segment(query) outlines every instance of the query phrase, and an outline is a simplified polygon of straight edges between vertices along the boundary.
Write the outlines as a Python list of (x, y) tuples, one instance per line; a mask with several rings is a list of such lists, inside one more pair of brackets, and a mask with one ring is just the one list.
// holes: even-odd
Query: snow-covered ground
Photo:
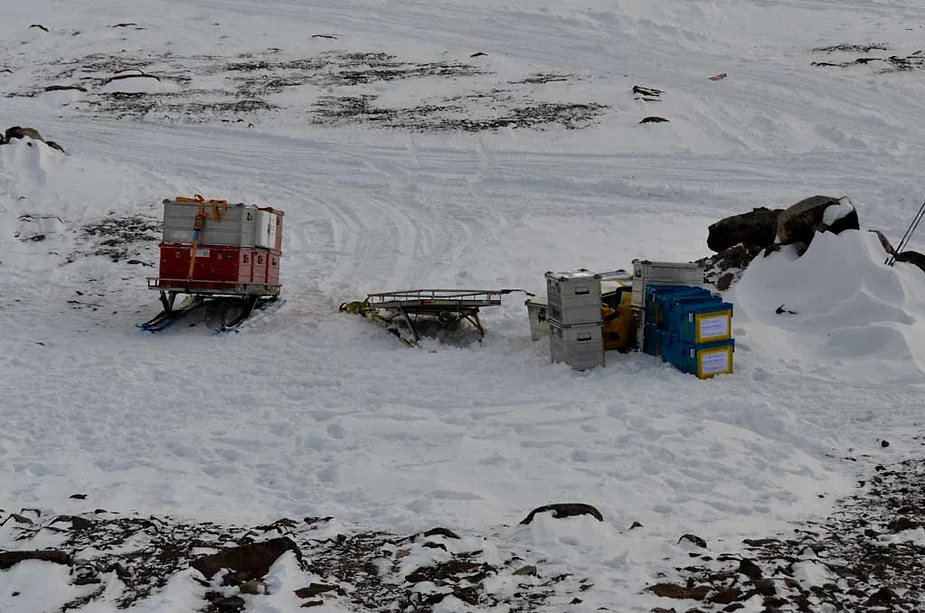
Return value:
[[(916, 455), (925, 369), (925, 274), (907, 263), (888, 268), (877, 237), (864, 231), (818, 237), (801, 259), (786, 249), (756, 263), (727, 295), (735, 304), (735, 374), (701, 382), (643, 354), (609, 355), (606, 368), (581, 374), (548, 362), (548, 346), (530, 340), (525, 308), (516, 294), (483, 316), (490, 331), (482, 344), (461, 348), (431, 342), (415, 352), (337, 306), (371, 292), (426, 287), (519, 287), (541, 293), (545, 270), (627, 268), (634, 257), (685, 262), (706, 255), (706, 227), (716, 219), (761, 205), (780, 209), (814, 193), (852, 198), (864, 228), (879, 228), (896, 243), (925, 195), (925, 124), (921, 120), (925, 70), (885, 71), (882, 61), (840, 68), (810, 65), (873, 56), (917, 57), (925, 21), (918, 1), (732, 0), (439, 2), (228, 0), (75, 3), (3, 0), (0, 66), (0, 128), (31, 125), (68, 152), (21, 140), (0, 148), (0, 507), (7, 514), (28, 507), (75, 513), (99, 509), (224, 522), (268, 522), (282, 516), (333, 516), (350, 525), (406, 533), (444, 524), (470, 536), (489, 533), (504, 546), (531, 549), (554, 565), (596, 578), (578, 611), (619, 603), (623, 611), (648, 611), (656, 600), (640, 593), (647, 581), (688, 557), (677, 537), (690, 532), (716, 543), (823, 513), (874, 463)], [(156, 262), (156, 241), (137, 242), (129, 256), (113, 262), (86, 228), (107, 219), (159, 217), (162, 198), (195, 193), (284, 209), (284, 309), (237, 335), (217, 336), (198, 325), (149, 336), (134, 327), (159, 309), (145, 282)], [(497, 119), (539, 104), (601, 105), (598, 114), (568, 130), (562, 121), (470, 131), (450, 122), (461, 117)], [(592, 503), (604, 514), (604, 524), (580, 518), (513, 528), (531, 509), (550, 502)], [(432, 73), (344, 81), (372, 61), (349, 54), (390, 54), (389, 71), (437, 63), (468, 66), (447, 76)], [(11, 601), (1, 592), (34, 568), (23, 565), (0, 575), (0, 601), (18, 611), (48, 611), (74, 597), (69, 588)], [(392, 112), (393, 127), (377, 125), (369, 113), (341, 121), (323, 117), (325, 100), (361, 97)], [(663, 90), (659, 102), (634, 99), (634, 84)], [(887, 50), (823, 52), (820, 47), (875, 44)], [(262, 100), (268, 106), (219, 106), (239, 99)], [(125, 67), (143, 71), (138, 77), (109, 80)], [(246, 83), (234, 62), (255, 62)], [(268, 87), (274, 75), (291, 79), (291, 85)], [(303, 71), (301, 60), (329, 58)], [(670, 123), (638, 123), (653, 114)], [(73, 84), (86, 90), (43, 90)]]

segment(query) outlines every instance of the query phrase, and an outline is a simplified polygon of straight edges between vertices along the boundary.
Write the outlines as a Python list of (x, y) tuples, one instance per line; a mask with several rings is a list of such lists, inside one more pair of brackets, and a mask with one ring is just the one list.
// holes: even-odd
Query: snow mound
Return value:
[(40, 185), (45, 183), (50, 172), (57, 167), (62, 157), (61, 153), (48, 146), (45, 142), (26, 137), (14, 140), (0, 147), (0, 176), (5, 175), (27, 180)]
[(146, 75), (125, 75), (104, 85), (99, 89), (103, 93), (109, 94), (116, 93), (139, 94), (145, 94), (168, 93), (177, 91), (177, 86), (171, 82), (166, 82), (152, 76)]
[[(922, 349), (925, 335), (925, 274), (913, 265), (897, 264), (892, 268), (884, 264), (887, 255), (875, 234), (861, 231), (848, 231), (840, 234), (819, 233), (801, 258), (789, 247), (768, 257), (754, 260), (732, 292), (737, 311), (736, 319), (749, 321), (748, 337), (759, 337), (765, 348), (793, 359), (826, 364), (836, 371), (849, 368), (852, 379), (899, 377), (925, 372), (925, 353)], [(863, 360), (864, 368), (855, 366)]]

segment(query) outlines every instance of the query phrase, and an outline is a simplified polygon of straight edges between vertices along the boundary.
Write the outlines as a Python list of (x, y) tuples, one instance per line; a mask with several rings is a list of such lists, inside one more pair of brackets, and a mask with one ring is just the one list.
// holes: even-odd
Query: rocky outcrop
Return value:
[(28, 138), (38, 141), (44, 142), (46, 145), (63, 153), (64, 149), (54, 141), (46, 141), (37, 130), (33, 128), (17, 126), (9, 127), (5, 132), (3, 136), (0, 140), (0, 144), (8, 144), (17, 139)]
[(838, 198), (821, 195), (816, 195), (800, 201), (782, 212), (778, 219), (777, 235), (780, 243), (784, 245), (799, 243), (808, 246), (816, 233), (826, 231), (838, 234), (843, 231), (851, 229), (856, 230), (860, 229), (857, 212), (849, 198)]
[(599, 521), (603, 521), (603, 517), (598, 509), (590, 505), (582, 503), (557, 503), (542, 506), (537, 508), (530, 512), (526, 518), (519, 523), (522, 525), (528, 525), (532, 522), (536, 514), (552, 511), (555, 519), (581, 515), (590, 515)]
[(767, 247), (774, 243), (778, 228), (778, 219), (783, 209), (770, 209), (763, 207), (754, 209), (750, 212), (732, 216), (723, 219), (709, 226), (707, 244), (712, 251), (719, 253), (741, 244), (747, 246)]

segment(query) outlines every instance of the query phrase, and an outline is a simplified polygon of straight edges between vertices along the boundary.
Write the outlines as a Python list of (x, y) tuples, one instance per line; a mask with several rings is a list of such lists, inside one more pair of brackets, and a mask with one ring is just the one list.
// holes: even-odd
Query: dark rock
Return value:
[(888, 440), (882, 440), (881, 443), (881, 447), (886, 448), (890, 446), (890, 444)]
[(707, 548), (707, 544), (705, 540), (698, 536), (691, 534), (684, 534), (679, 538), (678, 543), (680, 543), (685, 540), (688, 541), (696, 546), (703, 548)]
[[(805, 245), (810, 244), (816, 232), (830, 231), (836, 234), (848, 229), (859, 230), (859, 222), (856, 209), (829, 224), (824, 223), (825, 211), (831, 206), (842, 204), (842, 199), (821, 195), (817, 195), (802, 200), (782, 212), (778, 218), (778, 224), (777, 233), (780, 243), (784, 245), (798, 243)], [(846, 205), (851, 201), (845, 200)]]
[(782, 304), (776, 308), (775, 313), (780, 315), (781, 314), (795, 315), (798, 314), (796, 311), (791, 311), (793, 310), (786, 309), (784, 304)]
[(30, 128), (25, 128), (18, 126), (9, 127), (5, 132), (5, 137), (8, 143), (15, 139), (20, 139), (27, 137), (45, 142), (44, 139), (37, 130)]
[(652, 609), (651, 613), (676, 613), (676, 610), (674, 608), (668, 609), (663, 608), (659, 607), (655, 607), (657, 608)]
[(294, 551), (297, 556), (301, 555), (297, 545), (291, 539), (284, 537), (237, 547), (223, 549), (217, 553), (199, 558), (191, 562), (191, 566), (203, 574), (206, 578), (210, 578), (222, 569), (228, 569), (237, 573), (246, 580), (262, 578), (277, 559), (287, 551)]
[(473, 586), (463, 587), (458, 586), (453, 588), (453, 595), (460, 600), (470, 605), (478, 605), (480, 600), (480, 586), (474, 584)]
[(743, 593), (739, 589), (732, 587), (724, 588), (713, 594), (708, 599), (707, 601), (718, 604), (729, 604), (738, 601)]
[(864, 604), (868, 607), (881, 607), (888, 606), (898, 600), (897, 594), (891, 589), (886, 587), (882, 587), (870, 596)]
[(422, 547), (436, 549), (441, 549), (444, 551), (448, 551), (447, 547), (444, 544), (431, 541), (426, 541), (428, 542), (423, 543)]
[(770, 597), (776, 594), (775, 580), (768, 578), (761, 578), (756, 580), (754, 578), (755, 588), (757, 593), (765, 597)]
[(417, 583), (428, 581), (436, 583), (451, 578), (459, 579), (465, 577), (472, 583), (478, 583), (495, 570), (486, 564), (460, 560), (451, 560), (428, 567), (420, 567), (407, 575), (404, 579), (410, 583)]
[(778, 218), (784, 209), (770, 209), (762, 207), (754, 209), (750, 212), (732, 216), (723, 219), (709, 226), (707, 244), (711, 250), (718, 253), (740, 244), (750, 246), (767, 247), (774, 243), (777, 234), (778, 224)]
[(895, 250), (885, 235), (881, 231), (877, 230), (868, 230), (876, 234), (885, 252), (889, 255), (896, 255)]
[(655, 88), (634, 85), (632, 89), (632, 93), (640, 96), (649, 101), (657, 100), (663, 92)]
[(654, 123), (668, 123), (670, 120), (660, 117), (654, 116), (644, 117), (639, 123), (641, 124)]
[(33, 560), (46, 561), (64, 565), (71, 565), (73, 561), (71, 556), (62, 551), (50, 550), (35, 550), (33, 551), (12, 551), (0, 552), (0, 570), (6, 570), (19, 563), (26, 560)]
[(46, 86), (44, 90), (45, 92), (64, 91), (78, 91), (86, 93), (89, 91), (85, 88), (80, 86), (67, 85), (65, 86), (59, 85)]
[(537, 576), (537, 570), (536, 566), (528, 565), (515, 570), (512, 574), (516, 576)]
[(296, 596), (303, 599), (311, 598), (332, 591), (339, 591), (338, 586), (315, 583), (311, 583), (309, 586), (295, 591)]
[(887, 524), (887, 528), (890, 532), (895, 533), (908, 530), (914, 530), (920, 527), (922, 524), (907, 517), (901, 517), (891, 521)]
[(427, 531), (422, 534), (426, 537), (437, 536), (443, 536), (447, 538), (458, 540), (460, 537), (450, 530), (446, 528), (438, 527)]
[(212, 610), (222, 613), (235, 613), (244, 610), (246, 604), (244, 599), (240, 596), (235, 595), (226, 597), (219, 598), (211, 602)]
[(744, 604), (737, 602), (728, 605), (721, 610), (727, 613), (731, 613), (740, 609), (742, 609), (746, 606)]
[(36, 29), (40, 29), (45, 32), (49, 32), (48, 28), (40, 24), (33, 24), (29, 26), (29, 29), (36, 28)]
[(82, 500), (84, 500), (87, 498), (87, 494), (74, 494), (68, 497), (71, 499)]
[(762, 252), (763, 248), (759, 246), (738, 244), (712, 256), (699, 260), (704, 269), (704, 282), (713, 284), (721, 291), (727, 290), (734, 281), (738, 279), (750, 263)]
[(676, 584), (665, 583), (661, 583), (645, 588), (649, 591), (660, 597), (676, 599), (686, 599), (703, 600), (712, 589), (708, 586), (687, 587)]
[[(737, 572), (749, 577), (753, 581), (759, 581), (763, 576), (763, 572), (760, 567), (751, 560), (745, 558), (740, 561)], [(773, 592), (773, 585), (772, 590)]]
[(604, 521), (601, 513), (594, 507), (590, 505), (582, 503), (554, 503), (556, 504), (545, 505), (531, 511), (525, 519), (520, 522), (521, 525), (528, 525), (532, 522), (536, 514), (549, 511), (553, 511), (553, 517), (557, 519), (581, 515), (591, 515), (599, 521)]
[(16, 523), (21, 524), (34, 524), (33, 520), (20, 514), (12, 513), (2, 522), (0, 522), (0, 526), (5, 524), (11, 520)]
[(640, 522), (636, 521), (634, 521), (630, 527), (629, 530), (631, 530), (644, 527)]
[(476, 52), (472, 54), (469, 56), (473, 58), (475, 57), (478, 57), (487, 56), (488, 54), (484, 52)]
[(915, 251), (905, 251), (895, 256), (897, 262), (903, 262), (912, 264), (918, 267), (925, 272), (925, 255)]

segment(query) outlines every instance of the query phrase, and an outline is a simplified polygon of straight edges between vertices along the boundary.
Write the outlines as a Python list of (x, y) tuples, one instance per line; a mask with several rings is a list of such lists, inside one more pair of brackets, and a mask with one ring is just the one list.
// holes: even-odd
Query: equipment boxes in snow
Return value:
[(527, 308), (532, 341), (536, 341), (544, 337), (549, 335), (549, 330), (547, 310), (547, 300), (543, 297), (537, 297), (524, 301)]
[[(554, 306), (563, 311), (588, 307), (596, 307), (599, 311), (601, 304), (601, 276), (584, 269), (559, 273), (551, 272), (546, 272), (548, 303), (550, 307)], [(601, 318), (599, 314), (595, 319)]]
[(675, 302), (688, 299), (711, 300), (720, 301), (718, 297), (714, 298), (710, 291), (701, 287), (696, 287), (658, 284), (646, 286), (646, 321), (664, 327), (670, 310)]
[[(195, 243), (222, 246), (249, 247), (255, 246), (257, 235), (257, 227), (258, 207), (244, 204), (229, 204), (218, 201), (202, 201), (164, 200), (163, 242), (170, 243), (190, 244)], [(196, 219), (201, 210), (206, 216), (202, 225), (202, 230), (197, 240), (195, 233)]]
[(683, 342), (677, 335), (666, 331), (662, 331), (660, 340), (661, 354), (664, 361), (669, 363), (684, 373), (693, 374), (702, 379), (708, 378), (721, 374), (729, 374), (733, 372), (734, 340), (730, 339), (716, 342), (697, 344)]
[(241, 247), (208, 245), (195, 248), (195, 260), (191, 266), (193, 249), (190, 245), (176, 244), (161, 244), (160, 249), (160, 265), (157, 288), (164, 289), (210, 290), (217, 293), (276, 295), (279, 291), (279, 277), (280, 255), (269, 250)]
[(596, 305), (592, 304), (586, 306), (566, 308), (551, 304), (548, 306), (547, 313), (548, 318), (563, 325), (578, 325), (592, 323), (602, 319), (602, 305), (599, 300)]
[(693, 300), (680, 300), (675, 302), (669, 312), (666, 328), (670, 331), (677, 334), (682, 341), (696, 344), (728, 340), (732, 337), (732, 325), (733, 305), (717, 299), (711, 301), (699, 302)]
[(554, 321), (549, 321), (550, 347), (551, 358), (553, 363), (564, 362), (577, 370), (584, 370), (604, 365), (604, 348), (602, 332), (603, 328), (601, 321), (591, 324), (564, 326)]
[(695, 263), (683, 263), (657, 262), (633, 260), (633, 305), (644, 307), (646, 298), (645, 289), (648, 284), (699, 286), (703, 285), (703, 268), (701, 264)]

